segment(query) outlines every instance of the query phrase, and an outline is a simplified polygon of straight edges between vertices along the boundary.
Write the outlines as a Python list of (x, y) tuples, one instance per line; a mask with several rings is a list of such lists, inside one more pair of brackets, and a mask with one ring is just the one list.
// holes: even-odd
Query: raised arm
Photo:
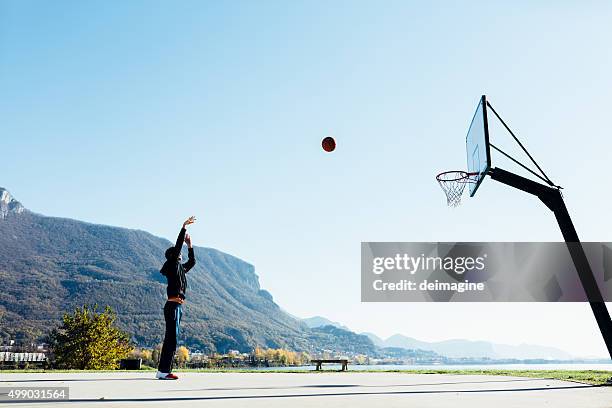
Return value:
[(191, 238), (189, 234), (186, 234), (185, 239), (185, 241), (188, 247), (188, 261), (182, 265), (186, 273), (187, 272), (194, 266), (196, 262), (192, 245)]
[(181, 251), (184, 240), (185, 242), (186, 228), (187, 226), (194, 223), (196, 219), (193, 215), (184, 222), (181, 230), (177, 238), (174, 249), (174, 255), (177, 259)]

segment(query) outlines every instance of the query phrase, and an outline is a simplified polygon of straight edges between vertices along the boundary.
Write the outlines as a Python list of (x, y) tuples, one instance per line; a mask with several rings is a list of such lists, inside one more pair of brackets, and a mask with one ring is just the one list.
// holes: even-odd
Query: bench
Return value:
[(315, 370), (317, 371), (321, 371), (322, 369), (322, 364), (324, 363), (341, 364), (341, 371), (347, 371), (348, 369), (348, 360), (346, 359), (314, 359), (310, 361), (312, 362), (311, 363), (315, 364)]
[(142, 359), (138, 358), (140, 359), (121, 359), (120, 362), (120, 370), (139, 370), (141, 369)]

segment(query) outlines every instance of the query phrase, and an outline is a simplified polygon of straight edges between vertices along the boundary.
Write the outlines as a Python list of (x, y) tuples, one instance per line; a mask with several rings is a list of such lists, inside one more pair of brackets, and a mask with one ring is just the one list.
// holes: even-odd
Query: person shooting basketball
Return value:
[[(186, 273), (196, 264), (191, 238), (186, 232), (186, 226), (193, 224), (196, 220), (195, 216), (191, 216), (184, 222), (177, 239), (175, 246), (168, 248), (165, 252), (165, 256), (166, 260), (159, 272), (167, 278), (167, 300), (164, 307), (165, 329), (165, 335), (156, 378), (164, 380), (175, 380), (179, 378), (171, 372), (179, 334), (180, 330), (180, 323), (183, 313), (182, 306), (185, 301), (185, 294), (187, 286)], [(181, 263), (182, 259), (181, 251), (184, 242), (188, 247), (188, 259), (186, 263)]]

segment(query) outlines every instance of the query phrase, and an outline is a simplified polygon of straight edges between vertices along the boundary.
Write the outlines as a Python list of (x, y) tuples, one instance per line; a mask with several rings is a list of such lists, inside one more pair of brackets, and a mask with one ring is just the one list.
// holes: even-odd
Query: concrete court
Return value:
[(177, 381), (164, 381), (152, 379), (154, 372), (118, 372), (114, 373), (84, 373), (0, 374), (0, 387), (69, 386), (71, 401), (38, 403), (20, 402), (0, 402), (3, 407), (162, 407), (337, 407), (469, 407), (520, 408), (535, 407), (612, 408), (612, 387), (601, 387), (556, 380), (498, 376), (430, 374), (424, 375), (393, 373), (328, 372), (319, 374), (269, 373), (177, 373), (181, 378)]

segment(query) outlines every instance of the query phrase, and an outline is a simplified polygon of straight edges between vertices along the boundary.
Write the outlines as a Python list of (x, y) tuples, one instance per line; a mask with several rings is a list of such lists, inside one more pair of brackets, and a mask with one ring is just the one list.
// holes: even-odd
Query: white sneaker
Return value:
[(156, 375), (156, 378), (162, 380), (175, 380), (179, 378), (175, 375), (171, 373), (163, 373), (159, 371), (158, 371)]

